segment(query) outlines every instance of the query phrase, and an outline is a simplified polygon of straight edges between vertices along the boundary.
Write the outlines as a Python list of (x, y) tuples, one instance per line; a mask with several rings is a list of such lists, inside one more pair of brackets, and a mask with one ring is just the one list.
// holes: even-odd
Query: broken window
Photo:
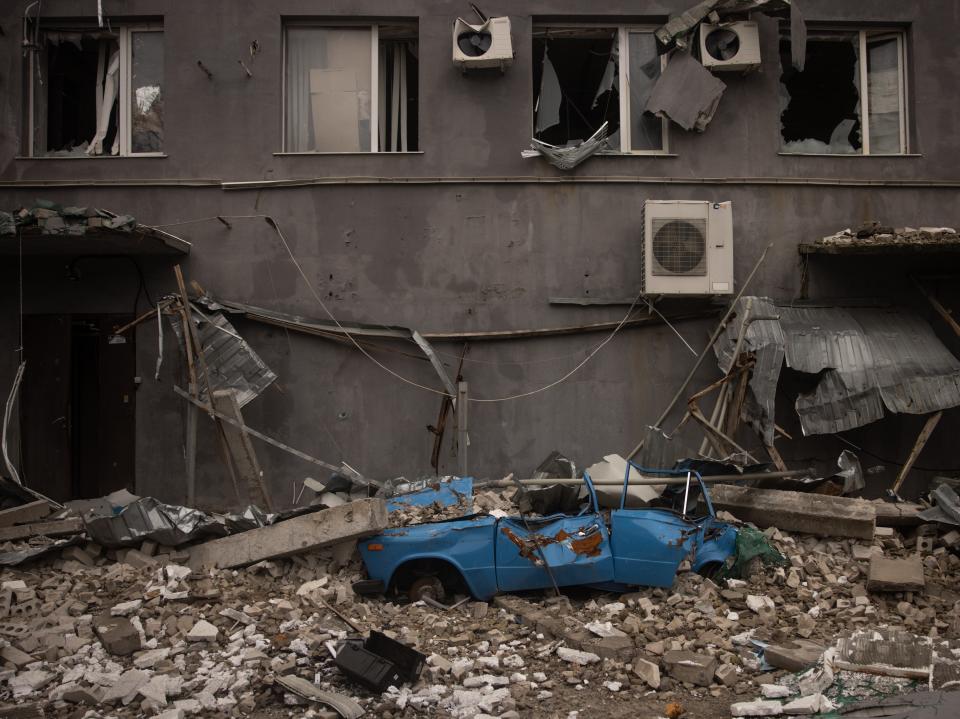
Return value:
[(418, 150), (418, 56), (417, 27), (415, 23), (337, 26), (294, 25), (287, 28), (285, 36), (285, 98), (284, 151), (289, 152), (390, 152)]
[(783, 30), (780, 41), (781, 74), (781, 128), (783, 152), (805, 154), (903, 154), (907, 151), (904, 92), (904, 36), (902, 32), (846, 31), (819, 31), (808, 35), (804, 70), (798, 71), (792, 66), (789, 30)]
[(533, 36), (534, 139), (561, 147), (575, 145), (589, 138), (606, 122), (609, 128), (607, 143), (609, 150), (626, 153), (654, 153), (666, 151), (666, 122), (643, 110), (662, 69), (662, 58), (658, 55), (653, 30), (625, 27), (574, 27), (535, 26)]
[(29, 155), (38, 156), (158, 155), (163, 153), (164, 54), (162, 29), (152, 26), (122, 26), (109, 29), (47, 26), (36, 30), (28, 26), (25, 46), (29, 51), (28, 71), (30, 75)]

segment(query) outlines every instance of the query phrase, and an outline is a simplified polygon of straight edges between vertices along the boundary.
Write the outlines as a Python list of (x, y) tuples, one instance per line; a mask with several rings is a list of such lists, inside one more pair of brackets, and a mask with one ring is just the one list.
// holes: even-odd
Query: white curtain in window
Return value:
[(410, 101), (407, 84), (408, 70), (408, 58), (415, 51), (412, 41), (398, 40), (381, 41), (379, 49), (378, 88), (378, 116), (379, 151), (409, 151), (408, 136), (408, 110)]
[(370, 106), (372, 79), (371, 66), (371, 29), (347, 27), (304, 28), (288, 28), (286, 40), (286, 78), (285, 149), (289, 152), (345, 152), (370, 150)]

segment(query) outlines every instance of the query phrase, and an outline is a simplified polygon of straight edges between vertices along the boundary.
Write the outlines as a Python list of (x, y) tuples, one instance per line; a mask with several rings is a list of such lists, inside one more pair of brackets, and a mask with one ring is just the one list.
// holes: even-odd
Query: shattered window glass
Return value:
[(581, 142), (593, 135), (605, 121), (609, 123), (611, 147), (619, 147), (618, 133), (620, 122), (620, 106), (618, 82), (619, 66), (616, 29), (599, 29), (592, 31), (552, 29), (533, 40), (534, 66), (535, 138), (553, 145), (564, 146)]
[[(661, 57), (657, 54), (655, 37), (651, 31), (628, 31), (613, 27), (535, 27), (533, 41), (534, 139), (560, 147), (576, 146), (591, 137), (606, 122), (608, 126), (607, 149), (614, 151), (662, 151), (664, 143), (662, 120), (643, 110), (661, 70)], [(628, 53), (626, 74), (622, 73), (621, 62), (625, 48), (621, 48), (621, 38), (625, 38)], [(621, 117), (630, 124), (629, 140), (621, 135)], [(621, 77), (629, 78), (629, 90), (622, 93)]]
[(119, 156), (163, 152), (163, 32), (150, 25), (122, 26), (105, 29), (91, 26), (39, 27), (31, 24), (27, 30), (28, 61), (24, 64), (31, 82), (32, 110), (28, 118), (30, 125), (30, 153), (36, 156)]
[[(804, 71), (797, 71), (792, 65), (789, 32), (783, 31), (780, 40), (781, 69), (780, 96), (782, 152), (803, 154), (898, 154), (906, 152), (903, 98), (903, 34), (898, 32), (881, 34), (871, 31), (822, 31), (808, 35)], [(861, 86), (863, 76), (867, 86), (864, 92)], [(865, 53), (866, 69), (860, 67)]]
[(163, 151), (163, 113), (164, 99), (162, 94), (164, 70), (163, 37), (160, 32), (134, 32), (132, 36), (131, 121), (131, 153), (159, 152)]
[(781, 129), (784, 152), (805, 153), (859, 154), (862, 148), (860, 104), (859, 36), (855, 33), (821, 33), (808, 35), (805, 68), (798, 72), (792, 67), (790, 37), (781, 37), (780, 45), (781, 67)]
[(631, 32), (629, 37), (630, 51), (629, 69), (630, 121), (630, 138), (632, 150), (660, 150), (663, 146), (663, 121), (650, 113), (644, 112), (649, 97), (661, 73), (661, 58), (657, 51), (656, 39), (652, 33)]

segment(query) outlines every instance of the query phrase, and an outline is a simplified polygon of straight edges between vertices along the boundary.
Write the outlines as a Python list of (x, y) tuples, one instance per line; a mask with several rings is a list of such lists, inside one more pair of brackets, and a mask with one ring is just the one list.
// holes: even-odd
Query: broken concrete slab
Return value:
[(888, 558), (881, 555), (875, 555), (871, 558), (867, 586), (868, 590), (880, 592), (913, 591), (922, 591), (925, 585), (922, 559), (918, 555), (903, 559)]
[(0, 527), (8, 527), (35, 522), (46, 517), (53, 511), (53, 507), (47, 502), (43, 500), (37, 500), (32, 502), (0, 511)]
[(289, 556), (344, 541), (373, 535), (387, 528), (389, 523), (384, 500), (379, 498), (360, 499), (343, 506), (321, 510), (282, 521), (272, 525), (213, 540), (192, 548), (188, 565), (195, 569), (203, 567), (228, 568), (240, 567), (265, 560)]
[(775, 527), (782, 531), (792, 531), (824, 536), (845, 537), (872, 540), (876, 521), (876, 510), (872, 502), (845, 497), (717, 484), (711, 488), (711, 498), (715, 509), (727, 511), (742, 521), (751, 522), (761, 528)]
[(143, 686), (151, 679), (145, 671), (133, 669), (125, 672), (119, 676), (115, 683), (105, 689), (102, 699), (103, 703), (110, 703), (118, 701), (135, 694)]
[(690, 683), (699, 686), (711, 686), (719, 662), (716, 657), (685, 650), (673, 650), (664, 653), (663, 662), (669, 675), (679, 681)]
[(816, 665), (826, 648), (818, 643), (806, 639), (799, 638), (775, 644), (768, 644), (764, 650), (764, 659), (774, 667), (793, 672), (802, 671)]
[(187, 641), (198, 641), (211, 642), (216, 641), (219, 632), (218, 628), (209, 622), (201, 619), (195, 623), (186, 636)]
[(79, 518), (70, 517), (66, 519), (43, 522), (37, 522), (7, 527), (0, 527), (0, 541), (7, 541), (25, 539), (36, 536), (57, 536), (77, 534), (83, 531), (84, 527), (83, 521)]
[(890, 527), (915, 526), (923, 523), (923, 519), (918, 514), (924, 509), (921, 505), (914, 503), (894, 503), (878, 499), (873, 501), (876, 512), (876, 522), (878, 527)]

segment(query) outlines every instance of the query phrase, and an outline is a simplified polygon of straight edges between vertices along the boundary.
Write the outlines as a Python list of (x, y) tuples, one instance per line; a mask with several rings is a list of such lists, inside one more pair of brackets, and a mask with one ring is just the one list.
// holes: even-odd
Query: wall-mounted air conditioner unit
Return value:
[(511, 27), (509, 17), (493, 17), (478, 25), (472, 25), (460, 18), (456, 20), (453, 30), (453, 61), (463, 69), (500, 67), (501, 71), (511, 64), (514, 58), (510, 31)]
[(733, 293), (733, 242), (732, 207), (730, 202), (684, 201), (667, 201), (647, 200), (644, 205), (643, 230), (644, 292), (649, 295), (720, 295)]
[(744, 71), (758, 67), (761, 62), (758, 28), (756, 22), (739, 21), (721, 25), (704, 23), (700, 24), (700, 52), (702, 65), (714, 71)]

